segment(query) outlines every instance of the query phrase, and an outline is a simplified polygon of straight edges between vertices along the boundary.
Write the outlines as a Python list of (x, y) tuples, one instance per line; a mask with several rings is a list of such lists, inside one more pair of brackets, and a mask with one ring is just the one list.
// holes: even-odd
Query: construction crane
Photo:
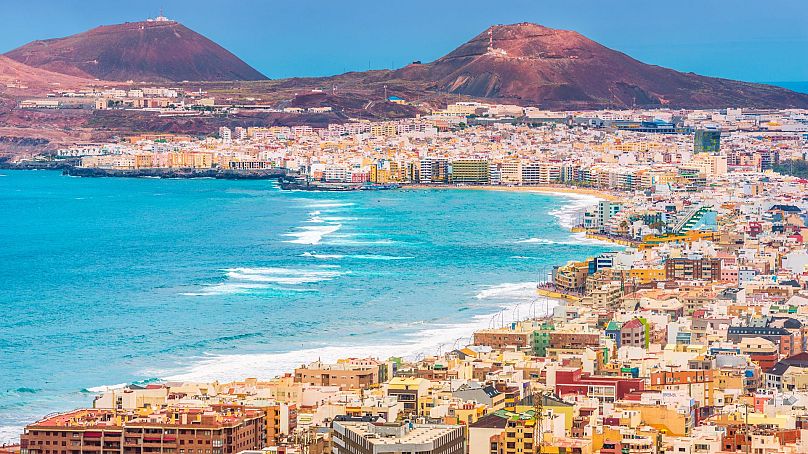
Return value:
[(544, 390), (539, 392), (534, 392), (532, 396), (533, 404), (534, 416), (536, 419), (536, 424), (534, 425), (533, 442), (533, 452), (537, 454), (542, 454), (543, 450), (543, 429), (542, 429), (544, 414), (544, 406), (543, 404), (545, 396)]
[(292, 439), (293, 445), (299, 448), (301, 454), (309, 454), (310, 448), (315, 442), (316, 438), (314, 435), (314, 430), (311, 428), (306, 428), (306, 429), (295, 432)]

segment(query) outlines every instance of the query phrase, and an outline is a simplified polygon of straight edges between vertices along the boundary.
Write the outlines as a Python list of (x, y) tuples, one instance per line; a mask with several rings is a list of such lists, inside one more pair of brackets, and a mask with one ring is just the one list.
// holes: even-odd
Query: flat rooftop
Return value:
[(385, 429), (391, 430), (391, 433), (398, 429), (400, 434), (403, 430), (396, 427), (399, 425), (385, 424), (377, 426), (372, 423), (356, 421), (337, 421), (338, 424), (366, 439), (370, 444), (377, 445), (410, 444), (418, 444), (429, 443), (442, 436), (450, 433), (460, 426), (442, 425), (424, 425), (414, 424), (410, 430), (404, 432), (403, 436), (385, 436)]

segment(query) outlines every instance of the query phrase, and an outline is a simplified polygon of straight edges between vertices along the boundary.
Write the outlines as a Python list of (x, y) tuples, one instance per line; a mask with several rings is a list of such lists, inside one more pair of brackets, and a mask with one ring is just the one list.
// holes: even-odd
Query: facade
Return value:
[(454, 183), (469, 184), (490, 184), (489, 173), (489, 163), (487, 160), (465, 159), (463, 160), (455, 160), (451, 162), (451, 180)]
[(555, 372), (555, 391), (557, 395), (562, 396), (573, 394), (594, 398), (603, 402), (613, 402), (624, 398), (628, 393), (644, 390), (644, 379), (608, 376), (596, 376), (584, 373), (579, 369), (560, 369)]
[(419, 183), (449, 183), (449, 167), (448, 160), (444, 158), (427, 158), (420, 161), (420, 170)]
[(620, 337), (619, 346), (632, 346), (646, 348), (648, 344), (648, 340), (646, 326), (640, 319), (635, 318), (623, 324), (620, 330)]
[(670, 258), (665, 263), (665, 276), (666, 280), (699, 280), (720, 281), (722, 277), (721, 270), (721, 260), (716, 258), (702, 258), (698, 259), (680, 258)]
[(387, 388), (387, 395), (395, 398), (403, 404), (404, 415), (417, 415), (420, 408), (421, 401), (428, 393), (429, 388), (431, 381), (421, 378), (415, 378), (395, 377), (389, 381)]
[(205, 454), (234, 454), (246, 450), (263, 448), (266, 444), (265, 433), (265, 414), (259, 410), (253, 410), (240, 406), (219, 406), (218, 408), (202, 409), (167, 409), (144, 416), (142, 412), (92, 409), (79, 410), (50, 417), (28, 426), (21, 437), (21, 454)]
[(295, 369), (294, 378), (294, 382), (308, 384), (318, 386), (338, 386), (341, 390), (358, 389), (365, 389), (379, 385), (379, 365), (324, 364), (316, 362), (307, 366)]
[(506, 329), (488, 329), (477, 331), (473, 334), (473, 340), (475, 345), (484, 345), (500, 349), (509, 346), (516, 346), (520, 348), (530, 347), (530, 343), (531, 333), (527, 332), (516, 332)]
[(571, 262), (565, 265), (554, 267), (553, 272), (553, 282), (554, 286), (563, 291), (570, 292), (582, 292), (586, 285), (586, 281), (588, 274), (589, 266), (588, 262)]
[(613, 217), (619, 213), (622, 207), (621, 203), (601, 200), (594, 210), (588, 211), (584, 213), (584, 228), (599, 232), (603, 232), (611, 219)]

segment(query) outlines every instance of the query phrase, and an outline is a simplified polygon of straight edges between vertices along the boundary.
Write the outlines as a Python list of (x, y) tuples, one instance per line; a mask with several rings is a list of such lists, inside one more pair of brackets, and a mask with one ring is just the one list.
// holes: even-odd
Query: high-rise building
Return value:
[(232, 131), (227, 127), (220, 127), (219, 130), (219, 136), (225, 144), (226, 143), (230, 143), (232, 140)]
[(718, 153), (720, 149), (720, 142), (721, 132), (717, 129), (700, 129), (695, 131), (694, 140), (694, 153)]
[(427, 158), (420, 161), (420, 183), (449, 183), (449, 167), (448, 160), (444, 158)]
[(451, 180), (454, 183), (489, 184), (489, 164), (487, 160), (477, 159), (461, 159), (452, 161), (450, 166)]

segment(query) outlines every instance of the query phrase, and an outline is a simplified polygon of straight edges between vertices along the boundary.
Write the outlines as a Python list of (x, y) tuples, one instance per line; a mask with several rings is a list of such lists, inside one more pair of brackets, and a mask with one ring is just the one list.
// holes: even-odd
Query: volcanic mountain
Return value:
[(95, 78), (117, 81), (131, 80), (153, 82), (188, 81), (262, 80), (266, 77), (227, 50), (205, 37), (174, 21), (166, 20), (155, 20), (97, 27), (82, 33), (62, 38), (34, 41), (7, 53), (6, 56), (24, 64), (54, 72), (87, 78)]
[(499, 98), (522, 104), (536, 104), (547, 108), (660, 106), (701, 108), (713, 108), (733, 106), (756, 107), (808, 107), (808, 95), (773, 86), (707, 77), (646, 64), (597, 43), (574, 31), (552, 29), (532, 23), (493, 26), (448, 54), (428, 64), (414, 63), (394, 72), (394, 79), (428, 83), (433, 90), (482, 98)]

